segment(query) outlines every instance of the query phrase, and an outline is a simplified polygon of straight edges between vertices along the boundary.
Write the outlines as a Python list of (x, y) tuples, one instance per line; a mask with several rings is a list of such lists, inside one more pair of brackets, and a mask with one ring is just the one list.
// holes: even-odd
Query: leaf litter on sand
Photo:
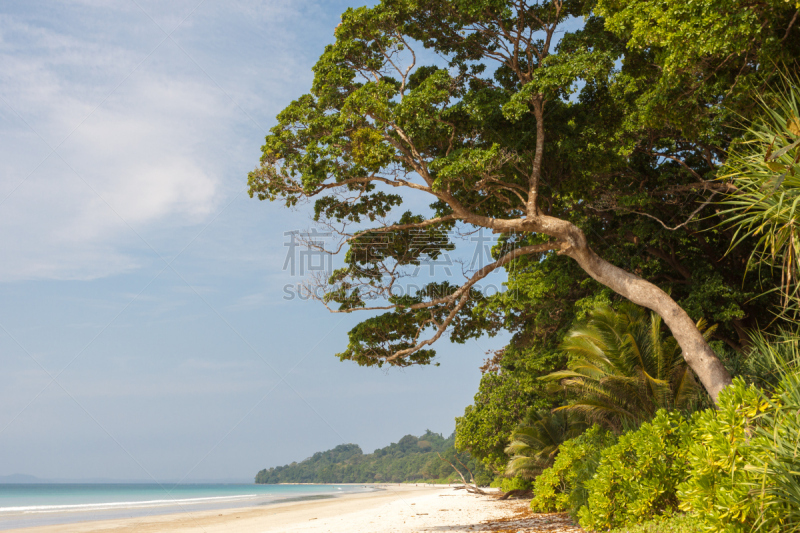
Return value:
[(494, 533), (585, 533), (583, 529), (573, 523), (567, 513), (534, 513), (529, 509), (527, 501), (517, 501), (505, 503), (511, 513), (507, 517), (484, 522), (480, 531), (490, 531)]

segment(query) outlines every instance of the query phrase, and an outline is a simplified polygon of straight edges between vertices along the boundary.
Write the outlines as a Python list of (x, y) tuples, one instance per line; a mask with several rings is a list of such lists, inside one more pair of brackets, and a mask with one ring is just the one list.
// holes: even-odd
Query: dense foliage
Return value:
[(502, 472), (508, 460), (505, 450), (512, 432), (534, 406), (549, 407), (549, 402), (540, 400), (542, 395), (537, 395), (537, 385), (534, 377), (527, 372), (518, 372), (502, 371), (498, 368), (490, 370), (483, 374), (473, 405), (467, 406), (463, 416), (456, 419), (456, 447), (481, 460), (495, 471)]
[(800, 375), (795, 374), (787, 377), (784, 383), (785, 388), (774, 411), (768, 415), (759, 431), (766, 441), (762, 454), (764, 452), (765, 471), (771, 482), (764, 490), (769, 497), (763, 499), (769, 508), (762, 516), (762, 523), (768, 526), (767, 530), (797, 533), (800, 529), (800, 441)]
[(800, 409), (800, 372), (798, 368), (798, 335), (784, 334), (773, 339), (771, 344), (756, 342), (757, 350), (767, 350), (773, 358), (774, 367), (783, 377), (774, 388), (765, 390), (738, 379), (727, 389), (717, 412), (707, 411), (697, 414), (692, 430), (692, 442), (689, 447), (690, 476), (680, 488), (681, 507), (685, 510), (700, 514), (714, 531), (744, 532), (756, 529), (773, 532), (800, 531)]
[[(692, 372), (686, 363), (674, 338), (664, 336), (660, 317), (630, 303), (623, 303), (615, 307), (601, 306), (591, 311), (585, 323), (578, 324), (568, 331), (561, 346), (562, 351), (569, 356), (568, 369), (552, 373), (541, 379), (555, 381), (574, 398), (566, 405), (557, 409), (580, 415), (618, 431), (624, 427), (639, 424), (652, 418), (659, 409), (686, 410), (699, 400), (699, 388)], [(702, 319), (697, 326), (707, 337), (717, 328), (706, 329)]]
[[(453, 446), (454, 437), (445, 438), (429, 431), (420, 437), (407, 435), (397, 442), (368, 454), (364, 454), (359, 446), (354, 444), (342, 444), (329, 451), (315, 453), (312, 457), (300, 462), (259, 471), (255, 478), (256, 483), (274, 484), (279, 483), (374, 483), (428, 481), (440, 482), (461, 481), (453, 466), (459, 469), (466, 479), (470, 481), (471, 471), (477, 483), (487, 485), (491, 478), (480, 464), (466, 454), (456, 452)], [(438, 454), (451, 463), (443, 461)]]
[(652, 421), (644, 423), (636, 430), (622, 435), (617, 443), (602, 451), (599, 465), (592, 479), (584, 483), (588, 494), (587, 504), (579, 510), (580, 524), (587, 529), (599, 531), (618, 527), (627, 523), (639, 523), (659, 515), (677, 510), (679, 502), (676, 492), (678, 484), (686, 478), (686, 462), (689, 426), (680, 414), (660, 411)]
[(704, 522), (701, 518), (692, 515), (676, 514), (677, 515), (663, 516), (640, 524), (630, 525), (612, 530), (612, 533), (703, 533), (706, 529)]
[(566, 440), (579, 436), (589, 427), (583, 418), (567, 412), (557, 410), (555, 411), (540, 411), (531, 413), (526, 421), (515, 429), (511, 436), (511, 441), (505, 452), (511, 456), (506, 469), (506, 474), (513, 476), (519, 476), (526, 479), (532, 479), (552, 465), (560, 447)]
[[(674, 529), (720, 533), (743, 533), (757, 530), (775, 532), (800, 531), (798, 496), (800, 492), (800, 471), (798, 463), (800, 417), (797, 407), (800, 403), (800, 374), (796, 359), (782, 365), (784, 377), (770, 393), (738, 378), (720, 396), (719, 408), (700, 411), (688, 419), (678, 413), (660, 411), (654, 419), (616, 438), (597, 426), (578, 437), (562, 444), (552, 467), (543, 471), (533, 482), (534, 496), (530, 506), (534, 511), (545, 512), (569, 510), (588, 531), (602, 531), (654, 520), (649, 529), (669, 531), (663, 520), (681, 510), (696, 518), (680, 519)], [(798, 346), (800, 338), (793, 336), (777, 341)]]
[(593, 532), (654, 520), (650, 530), (662, 531), (657, 526), (680, 509), (695, 517), (676, 521), (675, 531), (690, 527), (697, 531), (724, 533), (800, 531), (800, 471), (798, 457), (800, 449), (800, 336), (784, 333), (767, 343), (762, 336), (755, 336), (752, 357), (772, 361), (772, 368), (761, 368), (765, 377), (778, 372), (780, 381), (768, 380), (764, 389), (739, 378), (721, 394), (718, 408), (699, 411), (689, 418), (675, 412), (660, 411), (654, 419), (615, 438), (604, 437), (598, 426), (578, 437), (562, 444), (554, 464), (535, 479), (531, 509), (539, 511), (577, 510), (581, 525)]
[[(471, 456), (470, 469), (482, 466), (501, 476), (493, 483), (504, 488), (533, 486), (534, 511), (570, 511), (586, 528), (600, 530), (647, 521), (640, 531), (800, 531), (800, 382), (795, 331), (778, 338), (776, 315), (799, 309), (800, 267), (800, 121), (797, 83), (800, 3), (781, 0), (543, 0), (382, 0), (374, 6), (348, 10), (316, 67), (311, 91), (288, 105), (265, 140), (261, 163), (249, 176), (250, 195), (294, 205), (314, 200), (314, 218), (340, 235), (345, 264), (318, 284), (321, 303), (334, 312), (369, 311), (338, 356), (365, 365), (430, 364), (436, 356), (432, 343), (445, 336), (457, 342), (506, 329), (511, 343), (488, 361), (474, 402), (457, 421), (454, 445)], [(406, 437), (388, 453), (367, 455), (349, 444), (300, 463), (258, 473), (264, 481), (398, 481), (452, 476), (448, 465), (430, 456), (435, 448), (456, 454), (449, 441), (425, 437), (432, 451), (422, 450), (414, 437)], [(456, 247), (450, 236), (482, 229), (499, 235), (490, 264), (398, 297), (393, 289), (414, 270)], [(505, 276), (507, 290), (486, 298), (475, 284), (493, 273)], [(430, 207), (404, 212), (404, 191), (429, 197)], [(792, 358), (774, 356), (789, 346)], [(579, 437), (572, 434), (598, 421)]]
[(552, 467), (545, 470), (534, 481), (534, 497), (531, 503), (531, 509), (540, 512), (553, 512), (568, 511), (575, 518), (581, 507), (585, 505), (588, 497), (586, 483), (592, 479), (599, 464), (602, 451), (616, 442), (616, 436), (596, 424), (583, 434), (562, 444)]
[[(792, 312), (800, 311), (793, 305), (800, 277), (800, 225), (796, 216), (800, 202), (800, 177), (798, 165), (800, 161), (800, 112), (796, 93), (791, 89), (796, 80), (787, 79), (785, 88), (773, 98), (760, 97), (759, 102), (763, 110), (761, 119), (754, 122), (748, 129), (746, 134), (733, 148), (726, 166), (726, 178), (735, 182), (738, 191), (726, 199), (726, 224), (735, 229), (733, 247), (749, 237), (758, 240), (749, 251), (748, 263), (757, 273), (754, 278), (764, 276), (768, 278), (777, 270), (781, 275), (780, 289), (784, 309), (791, 307)], [(767, 281), (767, 291), (771, 287)]]
[(762, 516), (761, 525), (767, 525), (767, 531), (800, 532), (800, 336), (782, 334), (775, 343), (761, 346), (772, 349), (770, 354), (780, 370), (782, 375), (773, 409), (765, 414), (758, 432), (764, 443), (760, 453), (765, 457), (765, 474), (770, 478), (770, 484), (764, 487), (764, 492), (770, 496), (764, 499), (769, 508)]
[(718, 411), (706, 411), (699, 414), (694, 422), (691, 434), (691, 443), (688, 448), (689, 477), (679, 490), (682, 509), (703, 515), (705, 521), (716, 531), (746, 532), (752, 529), (763, 510), (764, 499), (753, 497), (752, 491), (758, 488), (763, 477), (763, 467), (760, 472), (751, 469), (763, 466), (763, 440), (754, 433), (759, 424), (759, 415), (770, 408), (769, 400), (763, 392), (754, 386), (748, 386), (739, 378), (721, 396)]

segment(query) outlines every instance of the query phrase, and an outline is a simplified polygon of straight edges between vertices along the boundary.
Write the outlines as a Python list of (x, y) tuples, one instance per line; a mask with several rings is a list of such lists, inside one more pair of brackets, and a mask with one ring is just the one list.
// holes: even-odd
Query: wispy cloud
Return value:
[[(256, 143), (266, 127), (261, 111), (268, 96), (277, 94), (264, 88), (292, 80), (293, 57), (280, 62), (281, 67), (267, 76), (252, 70), (247, 53), (238, 58), (222, 52), (228, 63), (221, 66), (194, 24), (218, 16), (253, 18), (253, 26), (275, 30), (265, 38), (275, 43), (276, 57), (291, 53), (286, 23), (310, 8), (285, 1), (235, 1), (224, 15), (214, 4), (194, 14), (198, 1), (170, 3), (146, 2), (128, 3), (83, 0), (60, 6), (77, 19), (74, 25), (55, 20), (58, 14), (0, 13), (0, 63), (0, 136), (0, 246), (5, 252), (0, 267), (0, 281), (27, 279), (91, 279), (137, 269), (148, 261), (137, 250), (153, 255), (146, 241), (206, 221), (233, 191), (224, 182), (228, 159), (240, 155), (242, 136), (258, 132), (250, 141)], [(238, 80), (230, 80), (231, 68), (241, 68)], [(176, 29), (174, 39), (165, 35)]]

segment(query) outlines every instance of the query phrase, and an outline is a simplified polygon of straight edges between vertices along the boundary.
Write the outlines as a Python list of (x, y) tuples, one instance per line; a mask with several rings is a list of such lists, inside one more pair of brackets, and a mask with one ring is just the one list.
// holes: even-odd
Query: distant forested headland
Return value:
[(449, 463), (455, 465), (469, 480), (471, 470), (478, 482), (491, 480), (491, 476), (480, 464), (465, 453), (457, 453), (454, 447), (455, 435), (445, 438), (439, 434), (428, 431), (419, 438), (408, 434), (397, 442), (366, 455), (357, 444), (342, 444), (330, 450), (319, 452), (301, 462), (262, 470), (256, 475), (255, 482), (262, 484), (291, 483), (327, 483), (436, 482), (443, 483), (462, 480)]

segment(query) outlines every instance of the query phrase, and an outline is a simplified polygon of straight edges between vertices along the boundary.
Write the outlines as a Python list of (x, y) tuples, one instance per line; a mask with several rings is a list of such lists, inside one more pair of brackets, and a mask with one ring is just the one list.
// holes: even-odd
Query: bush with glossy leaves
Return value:
[(670, 514), (678, 508), (677, 486), (686, 479), (686, 457), (690, 426), (681, 414), (660, 410), (652, 421), (643, 424), (636, 430), (622, 435), (617, 444), (602, 451), (599, 465), (593, 478), (585, 484), (588, 494), (588, 502), (578, 512), (582, 528), (593, 530), (604, 530), (645, 521), (660, 515)]
[(688, 478), (678, 489), (681, 509), (703, 516), (708, 525), (710, 531), (737, 533), (749, 532), (757, 525), (763, 512), (769, 508), (772, 497), (765, 489), (768, 482), (764, 472), (768, 441), (758, 430), (764, 426), (764, 414), (774, 409), (775, 405), (762, 390), (753, 385), (747, 385), (743, 379), (736, 378), (733, 384), (722, 391), (719, 397), (717, 410), (706, 410), (696, 415), (690, 437), (687, 457), (689, 468)]
[(602, 450), (616, 442), (616, 436), (597, 425), (595, 425), (579, 437), (565, 441), (560, 447), (553, 466), (543, 471), (534, 482), (534, 497), (529, 505), (534, 512), (545, 512), (568, 511), (574, 517), (577, 511), (586, 502), (586, 490), (584, 484), (592, 478), (599, 462)]

